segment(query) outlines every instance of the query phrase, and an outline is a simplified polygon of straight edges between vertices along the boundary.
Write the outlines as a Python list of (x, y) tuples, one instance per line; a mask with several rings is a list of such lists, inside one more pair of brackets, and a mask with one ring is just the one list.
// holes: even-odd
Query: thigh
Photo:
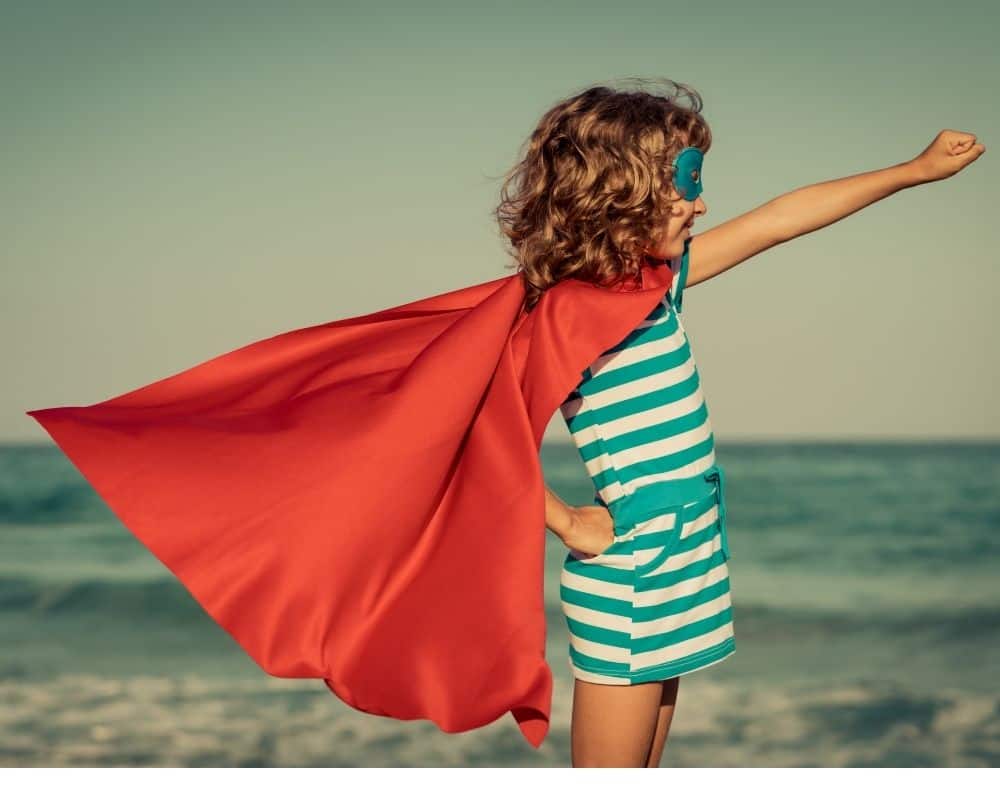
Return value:
[(574, 694), (571, 729), (572, 763), (574, 767), (641, 767), (645, 765), (654, 739), (663, 692), (663, 682), (656, 681), (627, 685), (598, 684), (576, 679), (574, 685)]
[(676, 677), (662, 681), (663, 693), (660, 703), (657, 725), (646, 766), (651, 767), (659, 767), (663, 752), (674, 714), (679, 686), (679, 677)]

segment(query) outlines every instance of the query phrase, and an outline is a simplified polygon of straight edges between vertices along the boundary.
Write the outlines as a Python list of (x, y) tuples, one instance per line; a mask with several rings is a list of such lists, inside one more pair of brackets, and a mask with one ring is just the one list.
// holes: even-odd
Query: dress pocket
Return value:
[[(638, 533), (643, 543), (642, 551), (651, 549), (647, 544), (655, 548), (654, 556), (649, 560), (643, 563), (635, 562), (635, 572), (636, 578), (646, 576), (661, 566), (677, 549), (685, 519), (683, 507), (677, 506), (672, 510), (674, 522), (671, 528), (650, 533)], [(641, 532), (641, 526), (637, 526), (636, 530)], [(668, 513), (668, 509), (664, 509), (664, 513)]]

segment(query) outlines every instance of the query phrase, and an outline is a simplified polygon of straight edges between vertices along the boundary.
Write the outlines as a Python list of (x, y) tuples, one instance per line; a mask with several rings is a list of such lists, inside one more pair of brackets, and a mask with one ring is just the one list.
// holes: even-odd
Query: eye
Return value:
[(694, 182), (697, 182), (699, 178), (699, 170), (696, 169), (691, 171), (691, 177)]

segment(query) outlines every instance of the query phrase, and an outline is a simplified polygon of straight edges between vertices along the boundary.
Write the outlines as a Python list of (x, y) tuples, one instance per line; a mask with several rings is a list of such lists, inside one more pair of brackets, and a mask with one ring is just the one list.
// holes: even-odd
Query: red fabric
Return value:
[(403, 719), (430, 719), (444, 732), (455, 733), (486, 725), (510, 710), (526, 740), (538, 748), (548, 732), (553, 677), (546, 661), (543, 580), (545, 536), (543, 477), (538, 456), (545, 427), (590, 362), (629, 333), (662, 298), (672, 279), (668, 266), (643, 266), (643, 288), (605, 289), (571, 278), (549, 289), (530, 313), (520, 312), (525, 287), (517, 274), (361, 316), (290, 331), (241, 347), (162, 380), (95, 405), (29, 410), (127, 528), (178, 578), (207, 613), (271, 676), (321, 679), (342, 701), (363, 712)]

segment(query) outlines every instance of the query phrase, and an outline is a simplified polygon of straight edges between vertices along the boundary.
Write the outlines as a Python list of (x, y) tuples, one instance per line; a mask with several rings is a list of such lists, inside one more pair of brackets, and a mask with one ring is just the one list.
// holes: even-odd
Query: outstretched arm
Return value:
[(902, 189), (943, 179), (954, 175), (985, 152), (985, 146), (977, 142), (974, 134), (944, 129), (921, 154), (910, 160), (886, 168), (807, 186), (779, 196), (759, 207), (694, 236), (689, 244), (687, 288), (708, 279), (773, 246), (826, 226)]

